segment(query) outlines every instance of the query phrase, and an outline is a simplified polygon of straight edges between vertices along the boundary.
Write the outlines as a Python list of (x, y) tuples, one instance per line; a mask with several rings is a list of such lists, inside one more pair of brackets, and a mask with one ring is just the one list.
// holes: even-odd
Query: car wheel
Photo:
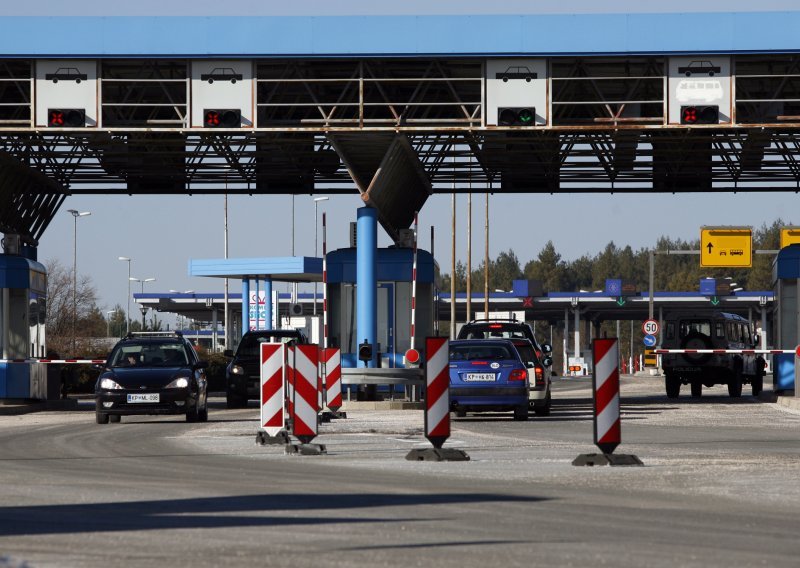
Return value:
[(207, 422), (208, 418), (208, 410), (207, 401), (203, 408), (198, 411), (198, 420), (201, 422)]
[(197, 407), (195, 403), (195, 405), (191, 405), (187, 407), (186, 414), (186, 422), (194, 423), (199, 420), (199, 412)]
[(735, 370), (731, 374), (728, 384), (728, 390), (729, 396), (733, 398), (737, 398), (741, 396), (742, 388), (742, 374), (741, 369), (738, 365)]
[(121, 415), (108, 415), (109, 421), (112, 423), (120, 423), (121, 421)]
[(459, 409), (455, 411), (455, 413), (456, 417), (461, 418), (462, 418), (466, 417), (467, 413), (466, 410), (460, 409)]
[(667, 397), (673, 399), (678, 398), (680, 393), (681, 383), (679, 379), (674, 375), (668, 372), (665, 376), (665, 381), (666, 393)]
[(702, 395), (703, 383), (698, 380), (696, 380), (691, 382), (691, 396), (695, 398), (700, 398)]
[(551, 406), (549, 402), (542, 406), (534, 407), (534, 411), (537, 416), (550, 416), (551, 412)]
[(101, 412), (98, 410), (96, 410), (96, 423), (99, 424), (108, 424), (109, 420), (109, 415), (106, 413)]
[(685, 74), (686, 77), (690, 77), (691, 76), (691, 72), (690, 71), (686, 71)]
[(234, 78), (235, 79), (231, 79), (231, 83), (234, 84), (236, 84), (237, 80)]
[(514, 408), (514, 421), (524, 421), (528, 420), (529, 413), (527, 405), (522, 406)]
[(247, 406), (247, 399), (235, 393), (227, 392), (226, 395), (226, 407), (229, 409), (243, 408)]
[(209, 84), (213, 84), (214, 80), (213, 78), (209, 78), (208, 81)]
[(715, 76), (714, 75), (714, 72), (712, 71), (711, 71), (707, 74), (711, 77)]

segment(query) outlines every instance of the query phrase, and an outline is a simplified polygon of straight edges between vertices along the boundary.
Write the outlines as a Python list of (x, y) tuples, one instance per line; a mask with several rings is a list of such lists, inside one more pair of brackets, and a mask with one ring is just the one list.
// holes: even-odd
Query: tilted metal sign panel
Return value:
[(48, 123), (48, 109), (83, 109), (86, 114), (85, 126), (97, 126), (98, 117), (97, 82), (97, 60), (36, 60), (36, 110), (35, 114), (36, 126), (46, 127)]
[(533, 126), (545, 126), (548, 122), (547, 89), (547, 60), (542, 58), (538, 59), (491, 59), (486, 61), (486, 125), (494, 126), (498, 125), (498, 108), (502, 107), (523, 108), (535, 108), (535, 118)]
[(681, 124), (681, 106), (704, 106), (715, 105), (719, 107), (719, 123), (731, 123), (731, 61), (729, 56), (694, 55), (686, 57), (670, 57), (668, 61), (668, 123), (673, 124)]

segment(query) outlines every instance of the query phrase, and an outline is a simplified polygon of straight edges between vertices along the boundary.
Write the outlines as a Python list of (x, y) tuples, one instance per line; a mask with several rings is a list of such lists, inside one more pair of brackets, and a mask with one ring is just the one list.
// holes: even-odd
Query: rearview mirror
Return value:
[(551, 345), (547, 343), (546, 343), (542, 345), (542, 349), (544, 353), (552, 353), (553, 350)]
[(233, 350), (229, 349), (225, 349), (223, 352), (223, 355), (224, 357), (233, 358), (234, 355)]
[(544, 357), (543, 362), (544, 366), (549, 367), (551, 367), (553, 363), (553, 359), (550, 357)]

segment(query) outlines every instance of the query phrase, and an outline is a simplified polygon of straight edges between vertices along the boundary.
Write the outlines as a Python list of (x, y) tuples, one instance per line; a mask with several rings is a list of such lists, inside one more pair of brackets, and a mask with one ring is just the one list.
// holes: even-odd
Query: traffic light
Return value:
[(372, 360), (372, 345), (365, 339), (363, 343), (359, 345), (358, 354), (359, 360), (360, 360), (366, 363)]
[(498, 110), (498, 125), (503, 126), (531, 126), (535, 125), (535, 108), (531, 107), (500, 107)]
[(86, 123), (85, 109), (48, 109), (48, 127), (85, 127)]
[(719, 124), (719, 107), (715, 105), (713, 106), (681, 106), (681, 124)]
[(239, 128), (241, 125), (241, 109), (205, 109), (203, 122), (204, 127), (209, 128)]

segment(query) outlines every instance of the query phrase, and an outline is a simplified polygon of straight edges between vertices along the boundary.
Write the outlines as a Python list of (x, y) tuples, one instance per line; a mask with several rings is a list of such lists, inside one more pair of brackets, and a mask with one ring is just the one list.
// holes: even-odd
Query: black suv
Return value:
[(512, 319), (486, 319), (482, 320), (473, 320), (465, 324), (458, 333), (457, 339), (486, 339), (499, 338), (512, 339), (523, 338), (529, 340), (540, 358), (544, 355), (552, 352), (552, 347), (548, 344), (539, 344), (536, 339), (532, 329), (529, 324)]
[(234, 355), (233, 350), (225, 350), (224, 355), (232, 358), (226, 370), (226, 396), (227, 408), (245, 408), (249, 399), (260, 399), (260, 344), (267, 342), (280, 342), (288, 345), (305, 344), (309, 343), (306, 337), (300, 330), (286, 329), (266, 330), (252, 331), (245, 333)]
[(207, 362), (200, 360), (190, 342), (177, 332), (145, 332), (129, 334), (115, 345), (102, 369), (95, 386), (96, 423), (121, 422), (121, 415), (170, 414), (185, 414), (187, 422), (206, 421), (208, 416), (207, 395), (207, 382), (204, 369), (208, 366)]

